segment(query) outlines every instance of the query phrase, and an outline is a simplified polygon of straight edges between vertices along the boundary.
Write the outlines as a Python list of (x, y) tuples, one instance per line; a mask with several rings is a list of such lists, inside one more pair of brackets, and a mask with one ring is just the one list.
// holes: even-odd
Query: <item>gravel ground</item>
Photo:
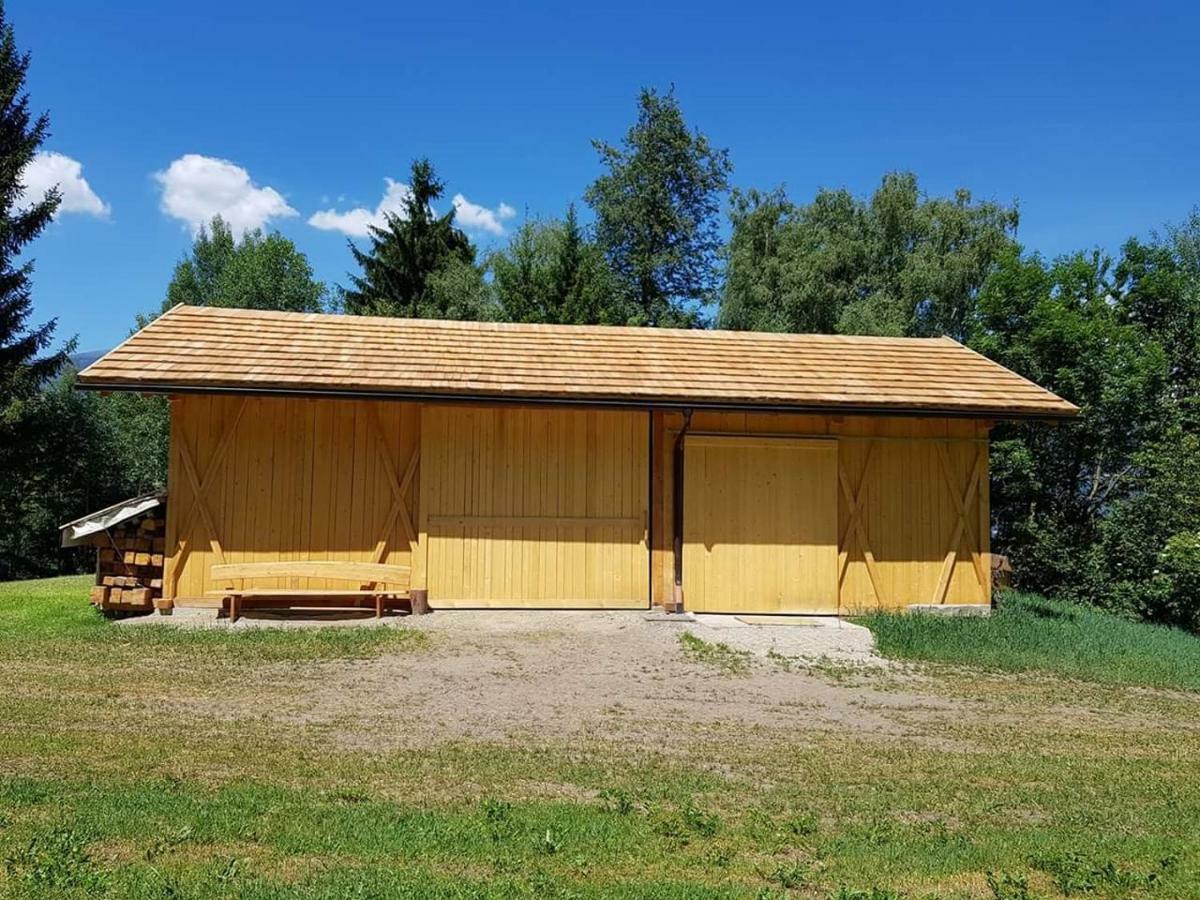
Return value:
[[(932, 718), (953, 718), (961, 712), (958, 702), (929, 696), (920, 680), (872, 655), (865, 629), (833, 619), (785, 625), (752, 623), (725, 616), (671, 617), (639, 611), (547, 611), (453, 610), (417, 617), (386, 617), (385, 625), (428, 632), (430, 640), (424, 649), (363, 659), (259, 667), (253, 684), (240, 685), (219, 697), (178, 687), (168, 702), (192, 716), (276, 721), (281, 727), (317, 728), (348, 749), (422, 748), (460, 740), (601, 739), (654, 747), (735, 730), (790, 739), (847, 731), (864, 738), (909, 735), (915, 740), (939, 745), (923, 727)], [(732, 672), (688, 653), (679, 639), (686, 631), (708, 642), (750, 652), (747, 664)], [(293, 618), (247, 617), (232, 628), (306, 627)], [(353, 623), (370, 627), (373, 618)]]
[[(386, 616), (382, 624), (439, 633), (470, 632), (543, 632), (549, 630), (587, 630), (592, 622), (600, 631), (619, 621), (626, 627), (678, 631), (687, 630), (706, 641), (721, 643), (765, 657), (772, 652), (786, 657), (812, 661), (820, 660), (881, 666), (886, 663), (875, 652), (873, 637), (869, 629), (833, 616), (742, 616), (707, 614), (664, 615), (658, 612), (620, 611), (464, 610), (440, 610), (429, 616)], [(234, 624), (216, 617), (215, 611), (182, 611), (170, 616), (147, 615), (116, 621), (124, 627), (161, 624), (176, 627), (237, 629), (270, 628), (372, 627), (381, 624), (369, 610), (295, 611), (250, 611)]]

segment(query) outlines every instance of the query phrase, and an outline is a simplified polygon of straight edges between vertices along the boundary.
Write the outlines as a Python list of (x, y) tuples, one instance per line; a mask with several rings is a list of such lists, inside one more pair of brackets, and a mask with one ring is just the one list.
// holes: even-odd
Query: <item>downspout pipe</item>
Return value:
[(676, 437), (673, 449), (673, 543), (674, 570), (673, 612), (681, 614), (684, 610), (683, 575), (684, 482), (684, 441), (691, 424), (692, 411), (689, 407), (683, 410), (683, 424)]

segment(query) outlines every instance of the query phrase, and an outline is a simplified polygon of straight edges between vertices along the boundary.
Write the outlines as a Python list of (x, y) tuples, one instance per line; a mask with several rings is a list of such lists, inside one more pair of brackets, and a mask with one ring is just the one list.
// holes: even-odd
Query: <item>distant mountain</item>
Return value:
[(94, 350), (75, 353), (70, 355), (69, 360), (70, 364), (78, 370), (82, 370), (108, 352), (107, 350)]

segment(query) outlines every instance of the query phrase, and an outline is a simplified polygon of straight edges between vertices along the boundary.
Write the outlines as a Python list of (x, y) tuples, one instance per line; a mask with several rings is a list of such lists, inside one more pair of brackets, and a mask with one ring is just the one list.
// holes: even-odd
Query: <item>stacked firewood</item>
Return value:
[(146, 516), (113, 526), (94, 540), (98, 550), (96, 584), (91, 591), (91, 603), (106, 612), (142, 612), (151, 610), (162, 597), (165, 544), (165, 520), (159, 517)]

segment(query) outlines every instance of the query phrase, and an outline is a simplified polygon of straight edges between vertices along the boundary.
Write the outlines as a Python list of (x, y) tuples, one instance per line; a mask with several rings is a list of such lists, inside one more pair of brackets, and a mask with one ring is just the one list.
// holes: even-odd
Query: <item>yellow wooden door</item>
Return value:
[(685, 438), (683, 583), (685, 608), (692, 611), (751, 613), (836, 613), (838, 608), (837, 567), (837, 445), (835, 440), (697, 435)]
[(573, 409), (450, 406), (425, 408), (422, 420), (420, 527), (427, 542), (427, 588), (431, 607), (642, 608), (649, 607), (648, 498), (648, 415), (635, 412)]

